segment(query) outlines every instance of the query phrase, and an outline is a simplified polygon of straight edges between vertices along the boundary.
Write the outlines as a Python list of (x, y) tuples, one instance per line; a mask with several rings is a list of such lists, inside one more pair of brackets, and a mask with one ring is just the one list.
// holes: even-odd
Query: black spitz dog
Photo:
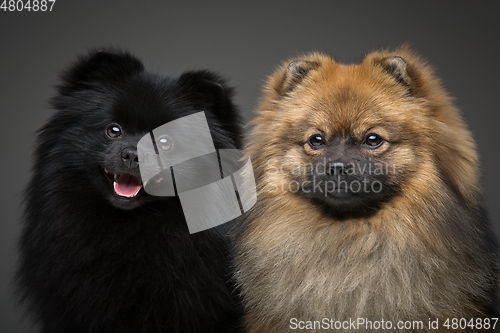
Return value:
[[(224, 226), (190, 235), (178, 197), (156, 197), (148, 195), (143, 188), (138, 165), (137, 141), (153, 129), (168, 122), (199, 111), (205, 111), (214, 143), (216, 148), (240, 148), (240, 130), (236, 109), (231, 100), (232, 90), (219, 75), (206, 71), (189, 71), (177, 78), (163, 77), (146, 71), (142, 63), (129, 53), (112, 49), (90, 53), (76, 61), (62, 76), (62, 83), (51, 103), (57, 112), (39, 132), (33, 174), (26, 191), (25, 224), (20, 241), (20, 262), (17, 279), (21, 297), (45, 332), (235, 332), (240, 312), (228, 275), (227, 248)], [(190, 133), (185, 133), (185, 140), (190, 140)]]

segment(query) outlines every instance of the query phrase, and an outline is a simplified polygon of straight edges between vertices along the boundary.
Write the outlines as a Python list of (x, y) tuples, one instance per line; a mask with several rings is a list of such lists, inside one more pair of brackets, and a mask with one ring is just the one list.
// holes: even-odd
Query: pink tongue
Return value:
[(118, 180), (114, 184), (114, 189), (117, 194), (124, 197), (133, 197), (138, 193), (141, 188), (142, 183), (140, 179), (129, 174), (121, 174)]

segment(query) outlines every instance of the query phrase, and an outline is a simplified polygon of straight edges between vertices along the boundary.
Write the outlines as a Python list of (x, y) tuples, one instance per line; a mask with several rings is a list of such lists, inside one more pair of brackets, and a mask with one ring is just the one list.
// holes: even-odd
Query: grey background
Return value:
[(500, 7), (497, 1), (416, 1), (412, 2), (396, 1), (312, 1), (260, 2), (252, 1), (212, 2), (108, 1), (58, 1), (51, 12), (0, 12), (0, 129), (2, 159), (0, 165), (2, 178), (0, 196), (0, 332), (35, 332), (34, 328), (21, 319), (22, 309), (15, 308), (10, 283), (16, 258), (15, 244), (20, 230), (21, 191), (29, 176), (34, 133), (52, 113), (47, 104), (60, 70), (87, 48), (102, 45), (117, 45), (130, 50), (146, 61), (150, 68), (165, 73), (178, 74), (185, 69), (206, 68), (221, 71), (237, 89), (236, 102), (240, 105), (246, 120), (250, 120), (264, 79), (282, 61), (299, 53), (314, 50), (327, 52), (342, 62), (359, 62), (366, 53), (376, 48), (395, 47), (407, 41), (436, 67), (447, 88), (455, 97), (476, 138), (481, 156), (485, 194), (496, 232), (500, 232), (499, 175), (497, 170), (499, 158), (497, 141), (500, 99), (498, 79), (500, 75), (499, 56)]

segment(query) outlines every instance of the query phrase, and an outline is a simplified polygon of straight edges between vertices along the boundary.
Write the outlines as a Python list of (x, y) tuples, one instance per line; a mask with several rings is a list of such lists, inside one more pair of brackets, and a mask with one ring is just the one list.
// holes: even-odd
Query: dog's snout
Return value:
[(139, 161), (138, 156), (137, 149), (133, 147), (126, 147), (122, 149), (121, 154), (121, 158), (125, 166), (129, 169), (133, 169), (138, 167), (139, 165)]
[(330, 164), (330, 172), (328, 173), (335, 175), (339, 175), (344, 174), (346, 166), (345, 163), (341, 162), (335, 162)]

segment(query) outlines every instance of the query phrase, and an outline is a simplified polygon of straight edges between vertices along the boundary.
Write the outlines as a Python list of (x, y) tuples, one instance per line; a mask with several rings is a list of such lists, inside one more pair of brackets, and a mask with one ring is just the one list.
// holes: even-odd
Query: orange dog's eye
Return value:
[(313, 134), (308, 140), (309, 145), (314, 149), (318, 149), (325, 145), (325, 141), (322, 135), (323, 134), (316, 133), (318, 134)]
[(384, 141), (384, 139), (379, 135), (375, 133), (371, 133), (367, 135), (363, 143), (365, 145), (369, 147), (370, 148), (377, 148), (381, 146)]

